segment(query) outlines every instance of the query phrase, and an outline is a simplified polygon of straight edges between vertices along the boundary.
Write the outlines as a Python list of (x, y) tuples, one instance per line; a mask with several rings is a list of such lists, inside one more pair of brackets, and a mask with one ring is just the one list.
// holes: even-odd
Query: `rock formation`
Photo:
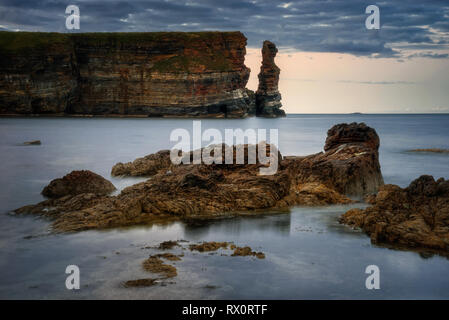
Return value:
[(278, 90), (278, 86), (280, 70), (278, 66), (275, 64), (274, 59), (278, 51), (274, 43), (268, 41), (264, 41), (262, 51), (262, 64), (259, 75), (258, 74), (259, 82), (258, 89), (256, 93), (256, 111), (258, 116), (269, 117), (276, 117), (285, 116), (284, 110), (279, 109), (282, 107), (281, 100), (281, 96)]
[(369, 201), (372, 205), (364, 210), (360, 209), (353, 209), (347, 212), (341, 217), (340, 222), (351, 226), (360, 228), (369, 235), (373, 243), (388, 244), (405, 248), (420, 249), (432, 249), (449, 256), (449, 180), (440, 179), (435, 181), (433, 177), (424, 175), (414, 181), (406, 188), (401, 188), (395, 185), (383, 185), (375, 197), (370, 197)]
[(118, 163), (114, 165), (111, 171), (111, 176), (149, 176), (154, 175), (161, 170), (169, 170), (172, 164), (170, 158), (170, 150), (162, 150), (158, 152), (138, 159), (137, 159), (132, 162), (124, 163)]
[(113, 33), (81, 33), (71, 34), (16, 32), (0, 32), (0, 114), (34, 114), (61, 115), (65, 114), (157, 116), (182, 117), (244, 117), (254, 112), (254, 102), (245, 88), (250, 71), (245, 65), (246, 39), (241, 32), (199, 32)]
[(73, 171), (62, 178), (54, 179), (43, 189), (42, 194), (43, 195), (50, 198), (60, 198), (69, 195), (71, 196), (86, 193), (91, 193), (101, 195), (105, 195), (117, 190), (112, 183), (101, 176), (88, 170), (83, 170), (81, 171)]
[[(272, 175), (259, 175), (259, 168), (266, 165), (259, 162), (248, 164), (248, 145), (244, 146), (246, 164), (187, 164), (173, 165), (169, 160), (169, 153), (164, 151), (140, 159), (134, 162), (115, 166), (113, 172), (122, 175), (151, 175), (150, 179), (126, 188), (117, 196), (106, 196), (90, 193), (81, 194), (44, 201), (38, 204), (17, 209), (15, 213), (31, 213), (44, 215), (54, 219), (54, 231), (77, 231), (86, 229), (114, 227), (174, 219), (196, 219), (222, 217), (247, 212), (255, 213), (269, 209), (287, 208), (293, 205), (321, 205), (353, 202), (345, 194), (360, 196), (370, 192), (376, 192), (378, 187), (383, 184), (378, 158), (378, 137), (374, 130), (363, 125), (354, 123), (349, 125), (338, 125), (332, 128), (329, 133), (345, 132), (354, 134), (354, 142), (347, 133), (344, 140), (339, 140), (324, 152), (305, 157), (283, 157), (278, 153), (278, 171)], [(267, 155), (278, 152), (273, 146), (268, 146)]]

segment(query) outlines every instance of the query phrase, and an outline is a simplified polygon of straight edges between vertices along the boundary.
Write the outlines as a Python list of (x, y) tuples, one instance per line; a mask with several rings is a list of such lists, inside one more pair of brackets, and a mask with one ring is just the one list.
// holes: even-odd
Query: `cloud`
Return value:
[[(349, 53), (359, 56), (408, 58), (423, 57), (406, 54), (407, 49), (428, 50), (427, 58), (448, 58), (437, 50), (449, 49), (449, 2), (437, 0), (410, 0), (406, 1), (392, 0), (378, 2), (381, 16), (381, 30), (366, 30), (365, 25), (365, 8), (374, 2), (361, 0), (311, 0), (283, 1), (279, 0), (267, 1), (245, 0), (152, 0), (148, 1), (136, 0), (123, 1), (119, 0), (74, 0), (69, 3), (79, 5), (81, 13), (81, 32), (108, 31), (188, 31), (211, 30), (241, 30), (248, 38), (248, 46), (260, 48), (262, 41), (269, 38), (280, 47), (304, 51)], [(9, 30), (50, 31), (65, 32), (65, 13), (66, 1), (50, 0), (0, 0), (0, 25)]]
[(403, 81), (361, 81), (343, 80), (339, 80), (336, 82), (345, 83), (365, 84), (370, 85), (412, 85), (417, 84), (417, 82)]
[(449, 107), (435, 107), (430, 110), (433, 112), (447, 112), (449, 111)]
[(449, 54), (447, 53), (441, 53), (423, 52), (418, 52), (420, 53), (415, 53), (408, 56), (407, 58), (411, 59), (414, 58), (426, 58), (441, 59), (445, 59), (449, 58)]

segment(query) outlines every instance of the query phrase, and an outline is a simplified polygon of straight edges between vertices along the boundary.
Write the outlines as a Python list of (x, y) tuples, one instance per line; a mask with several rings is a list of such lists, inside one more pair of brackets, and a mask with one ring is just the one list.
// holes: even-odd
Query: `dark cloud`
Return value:
[[(305, 51), (350, 53), (356, 55), (383, 57), (404, 57), (402, 50), (409, 49), (430, 51), (425, 54), (416, 54), (417, 57), (444, 58), (448, 55), (438, 51), (449, 48), (449, 2), (442, 0), (388, 0), (379, 2), (359, 0), (304, 0), (300, 1), (226, 0), (160, 0), (141, 1), (71, 0), (67, 1), (49, 0), (0, 0), (0, 29), (38, 31), (52, 31), (65, 32), (65, 7), (70, 4), (78, 5), (81, 12), (81, 32), (108, 31), (185, 31), (212, 30), (241, 30), (248, 38), (249, 46), (260, 47), (262, 40), (269, 39), (276, 42), (278, 46)], [(371, 4), (379, 5), (381, 17), (381, 30), (367, 30), (365, 26), (365, 8)], [(416, 57), (409, 53), (406, 57)]]

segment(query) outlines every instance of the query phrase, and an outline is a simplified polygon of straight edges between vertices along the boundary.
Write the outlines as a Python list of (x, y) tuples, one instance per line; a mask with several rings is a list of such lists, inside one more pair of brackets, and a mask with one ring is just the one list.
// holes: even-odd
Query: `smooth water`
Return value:
[[(178, 222), (169, 224), (55, 235), (47, 233), (51, 222), (37, 217), (17, 217), (6, 214), (12, 209), (43, 200), (40, 191), (51, 180), (77, 169), (89, 169), (109, 179), (120, 189), (144, 179), (110, 177), (110, 169), (117, 162), (125, 162), (175, 145), (169, 139), (171, 131), (176, 128), (192, 129), (192, 120), (182, 119), (37, 118), (1, 118), (0, 123), (0, 298), (102, 298), (211, 299), (215, 298), (256, 299), (322, 299), (449, 298), (449, 260), (445, 258), (372, 246), (367, 235), (338, 224), (337, 218), (349, 208), (364, 204), (313, 208), (296, 207), (284, 213), (220, 220), (197, 225), (189, 225)], [(449, 115), (290, 115), (283, 119), (201, 120), (202, 129), (216, 128), (224, 132), (224, 128), (279, 128), (279, 146), (283, 155), (305, 155), (322, 151), (327, 131), (332, 125), (343, 122), (364, 122), (377, 130), (381, 140), (380, 159), (385, 182), (405, 186), (424, 173), (449, 179), (449, 154), (413, 154), (405, 151), (418, 148), (449, 148)], [(122, 283), (127, 280), (155, 277), (141, 270), (141, 261), (158, 250), (141, 248), (155, 245), (162, 241), (178, 239), (193, 241), (232, 241), (239, 245), (248, 245), (267, 256), (264, 260), (247, 257), (233, 257), (216, 254), (195, 253), (178, 248), (171, 251), (185, 254), (181, 261), (177, 262), (178, 276), (161, 285), (145, 288), (124, 288)], [(65, 288), (65, 267), (71, 264), (79, 265), (81, 272), (81, 290), (70, 291)], [(365, 267), (374, 264), (380, 267), (381, 274), (381, 290), (365, 289)], [(23, 141), (42, 140), (41, 146), (23, 146)]]

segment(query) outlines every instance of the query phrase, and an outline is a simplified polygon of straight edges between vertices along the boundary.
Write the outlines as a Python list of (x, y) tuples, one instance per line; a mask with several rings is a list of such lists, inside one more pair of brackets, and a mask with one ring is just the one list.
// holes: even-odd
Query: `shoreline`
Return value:
[[(73, 118), (128, 118), (171, 119), (225, 119), (230, 120), (255, 118), (270, 119), (272, 118), (258, 117), (255, 115), (249, 115), (245, 117), (231, 118), (227, 118), (223, 116), (212, 117), (210, 116), (169, 116), (171, 115), (153, 116), (144, 114), (140, 115), (110, 114), (101, 114), (97, 115), (89, 114), (78, 114), (56, 113), (49, 114), (0, 114), (0, 118)], [(449, 113), (364, 113), (360, 114), (346, 113), (290, 113), (286, 112), (286, 117), (305, 116), (350, 116), (354, 117), (373, 116), (412, 116), (435, 115), (449, 116)], [(283, 119), (281, 117), (275, 119)]]

